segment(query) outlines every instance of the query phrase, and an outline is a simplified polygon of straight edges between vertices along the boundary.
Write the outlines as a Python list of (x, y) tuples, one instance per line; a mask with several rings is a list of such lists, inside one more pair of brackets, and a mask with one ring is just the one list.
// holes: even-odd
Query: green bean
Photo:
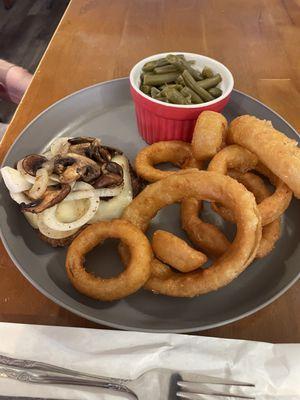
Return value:
[(149, 72), (154, 70), (154, 68), (164, 66), (169, 64), (169, 62), (165, 59), (167, 58), (162, 58), (160, 59), (148, 62), (143, 66), (142, 70), (145, 72)]
[(157, 98), (157, 100), (164, 102), (169, 103), (169, 100), (165, 97), (159, 97), (161, 98)]
[(171, 65), (164, 65), (166, 66), (158, 67), (154, 68), (154, 72), (157, 74), (167, 73), (171, 72), (175, 72), (179, 70), (175, 67), (177, 66)]
[(183, 54), (169, 54), (162, 58), (148, 62), (143, 66), (140, 77), (141, 81), (140, 88), (144, 93), (163, 102), (169, 102), (175, 104), (199, 104), (205, 102), (211, 101), (222, 95), (222, 90), (217, 85), (223, 80), (220, 74), (214, 75), (213, 71), (210, 67), (204, 66), (202, 72), (192, 67), (195, 62), (194, 60), (186, 60)]
[(200, 86), (198, 86), (200, 82), (196, 82), (189, 72), (190, 71), (185, 70), (182, 74), (182, 76), (187, 86), (195, 92), (201, 97), (203, 101), (210, 101), (214, 99), (212, 95), (203, 88)]
[[(168, 65), (169, 63), (166, 58), (160, 58), (162, 59), (155, 60), (148, 62), (143, 66), (142, 70), (145, 72), (149, 72), (153, 71), (156, 67), (160, 67)], [(184, 59), (184, 55), (182, 54), (178, 54), (180, 55), (176, 55), (181, 59)]]
[(188, 95), (191, 96), (191, 102), (194, 104), (198, 104), (203, 103), (203, 101), (201, 97), (195, 92), (191, 89), (189, 87), (185, 86), (181, 91), (181, 92), (184, 96)]
[[(166, 84), (168, 85), (163, 85), (158, 88), (161, 90), (162, 90), (166, 88), (166, 87), (173, 88), (174, 88), (180, 91), (182, 90), (184, 86), (180, 84)], [(184, 82), (183, 83), (184, 85)]]
[(170, 54), (166, 58), (170, 64), (174, 65), (180, 72), (183, 72), (184, 70), (188, 70), (189, 72), (195, 80), (201, 80), (202, 78), (201, 72), (192, 68), (190, 64), (184, 59), (180, 59), (178, 56)]
[(223, 92), (222, 91), (221, 89), (217, 87), (212, 87), (214, 88), (210, 88), (208, 91), (212, 96), (216, 98), (221, 96)]
[(186, 99), (185, 98), (179, 91), (174, 88), (167, 88), (163, 90), (164, 94), (169, 101), (174, 104), (188, 104)]
[(210, 68), (206, 66), (205, 66), (202, 71), (202, 74), (203, 78), (211, 78), (215, 75), (214, 74), (211, 68)]
[(179, 75), (177, 79), (176, 80), (177, 83), (183, 86), (185, 86), (185, 82), (182, 76), (183, 75)]
[(145, 85), (156, 86), (160, 86), (164, 84), (165, 83), (170, 83), (175, 81), (179, 75), (179, 73), (175, 72), (171, 72), (171, 73), (155, 75), (151, 75), (145, 74), (144, 77), (144, 83)]
[(208, 78), (199, 82), (197, 82), (197, 86), (202, 88), (205, 89), (209, 89), (216, 86), (218, 84), (222, 81), (222, 78), (220, 74), (217, 74), (211, 78)]
[(191, 94), (186, 91), (181, 90), (181, 95), (182, 93), (185, 98), (187, 102), (187, 104), (192, 104), (192, 98)]
[(147, 85), (144, 85), (144, 84), (140, 86), (140, 90), (144, 93), (146, 94), (150, 94), (151, 92), (151, 86)]
[(150, 94), (151, 92), (151, 97), (153, 98), (157, 98), (160, 94), (161, 93), (160, 90), (153, 86), (152, 88), (151, 86), (151, 90)]

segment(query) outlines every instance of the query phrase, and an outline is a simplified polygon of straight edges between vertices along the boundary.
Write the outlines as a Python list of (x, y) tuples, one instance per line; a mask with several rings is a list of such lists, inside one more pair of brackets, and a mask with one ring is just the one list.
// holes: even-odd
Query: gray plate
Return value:
[[(108, 303), (94, 301), (78, 293), (68, 281), (64, 266), (66, 249), (53, 249), (38, 239), (36, 234), (19, 212), (1, 180), (1, 204), (0, 208), (1, 236), (5, 246), (15, 264), (30, 282), (45, 295), (60, 305), (77, 314), (93, 321), (113, 327), (146, 331), (190, 332), (219, 326), (241, 318), (254, 312), (268, 304), (286, 291), (299, 278), (300, 245), (299, 247), (300, 226), (297, 222), (300, 210), (299, 202), (293, 200), (283, 219), (281, 238), (278, 242), (274, 251), (267, 257), (259, 261), (255, 261), (243, 274), (226, 287), (215, 292), (192, 299), (171, 298), (152, 294), (143, 290), (121, 301)], [(40, 152), (48, 142), (58, 135), (71, 136), (87, 135), (100, 137), (104, 143), (122, 148), (132, 161), (138, 150), (145, 146), (137, 131), (133, 106), (130, 96), (128, 79), (120, 79), (84, 89), (58, 102), (46, 110), (29, 125), (13, 145), (6, 158), (4, 164), (12, 166), (18, 160), (27, 154)], [(256, 100), (235, 90), (224, 114), (230, 119), (242, 114), (253, 114), (260, 118), (271, 120), (275, 127), (293, 139), (297, 139), (297, 135), (290, 125), (274, 112)], [(109, 241), (88, 256), (87, 263), (89, 269), (107, 277), (122, 269), (116, 250), (116, 243)], [(160, 226), (185, 238), (180, 226), (178, 206), (172, 205), (161, 211), (153, 222), (149, 233)], [(216, 224), (222, 224), (217, 217)], [(227, 227), (231, 232), (233, 227)]]

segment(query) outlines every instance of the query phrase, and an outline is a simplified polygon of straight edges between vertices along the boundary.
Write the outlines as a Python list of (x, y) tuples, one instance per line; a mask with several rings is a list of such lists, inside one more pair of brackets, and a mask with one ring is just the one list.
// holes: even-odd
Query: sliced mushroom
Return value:
[(114, 162), (107, 162), (109, 163), (105, 163), (102, 167), (102, 175), (95, 181), (93, 185), (96, 189), (112, 187), (118, 186), (122, 184), (123, 182), (123, 171), (122, 167), (118, 164)]
[(93, 223), (98, 222), (102, 220), (108, 220), (121, 217), (122, 213), (124, 210), (132, 200), (132, 189), (130, 176), (129, 169), (129, 163), (125, 156), (122, 155), (114, 157), (114, 161), (121, 165), (124, 172), (124, 183), (123, 188), (120, 194), (109, 200), (101, 203), (95, 215), (88, 223)]
[(90, 143), (82, 143), (80, 144), (70, 145), (69, 152), (79, 154), (83, 156), (86, 156), (88, 152), (91, 145)]
[(45, 193), (43, 198), (34, 201), (26, 204), (22, 202), (20, 205), (21, 211), (25, 211), (35, 213), (35, 214), (40, 213), (49, 208), (59, 203), (69, 194), (71, 190), (71, 186), (67, 184), (61, 184), (63, 185), (52, 186), (47, 189)]
[(111, 155), (111, 157), (114, 157), (119, 155), (123, 155), (123, 152), (119, 149), (113, 148), (109, 146), (102, 146), (102, 148), (106, 149)]
[(90, 182), (95, 180), (101, 175), (101, 171), (100, 167), (97, 163), (90, 159), (84, 156), (77, 154), (73, 153), (69, 153), (58, 162), (55, 164), (62, 166), (63, 171), (58, 171), (56, 168), (55, 172), (60, 174), (60, 181), (63, 183), (70, 183), (75, 181), (81, 179), (86, 182)]
[(112, 157), (109, 151), (102, 146), (99, 140), (95, 139), (90, 145), (89, 148), (86, 153), (88, 157), (96, 161), (101, 164), (110, 161)]
[(103, 175), (94, 182), (94, 188), (98, 189), (103, 188), (107, 188), (115, 186), (119, 186), (122, 182), (122, 177), (120, 181), (120, 177), (117, 175), (112, 174), (110, 175)]
[(57, 156), (54, 160), (54, 165), (53, 172), (56, 174), (61, 175), (65, 171), (67, 167), (72, 166), (76, 161), (73, 157), (65, 156)]
[(79, 137), (69, 138), (68, 141), (71, 145), (74, 145), (86, 143), (92, 143), (95, 139), (94, 137), (90, 137), (86, 136), (88, 137)]
[(33, 176), (35, 176), (38, 169), (40, 169), (43, 165), (44, 163), (48, 161), (47, 158), (41, 155), (36, 154), (32, 154), (25, 157), (22, 162), (22, 166), (25, 172), (30, 175)]
[(108, 162), (102, 166), (102, 172), (106, 174), (111, 173), (118, 175), (121, 177), (123, 177), (123, 169), (120, 165), (115, 162)]

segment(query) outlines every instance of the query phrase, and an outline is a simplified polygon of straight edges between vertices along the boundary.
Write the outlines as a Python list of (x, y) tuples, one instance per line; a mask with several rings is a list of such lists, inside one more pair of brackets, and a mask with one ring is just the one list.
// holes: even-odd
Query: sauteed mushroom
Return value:
[(120, 151), (107, 146), (102, 146), (99, 140), (95, 139), (91, 144), (89, 148), (86, 153), (88, 157), (98, 162), (99, 163), (104, 163), (110, 161), (114, 156), (124, 154)]
[(83, 156), (86, 156), (88, 152), (91, 145), (90, 143), (82, 143), (80, 144), (70, 145), (69, 150), (69, 152), (79, 154)]
[(49, 208), (59, 203), (69, 194), (71, 190), (71, 186), (67, 184), (61, 184), (63, 185), (52, 186), (47, 189), (43, 197), (32, 202), (28, 203), (21, 203), (20, 205), (21, 211), (25, 211), (35, 213), (35, 214), (40, 213)]
[(73, 157), (65, 156), (61, 156), (57, 155), (54, 161), (54, 167), (53, 172), (59, 175), (63, 173), (66, 169), (68, 167), (74, 164), (75, 163), (75, 159)]
[(88, 157), (102, 164), (102, 163), (110, 161), (112, 157), (109, 151), (102, 146), (101, 145), (99, 140), (95, 139), (90, 145), (90, 146), (87, 152)]
[(70, 183), (75, 181), (81, 178), (84, 182), (89, 182), (93, 181), (99, 177), (101, 173), (100, 166), (95, 162), (87, 157), (74, 153), (69, 153), (65, 156), (57, 159), (55, 162), (54, 172), (60, 175), (60, 181), (63, 183)]
[(86, 136), (88, 137), (76, 137), (68, 139), (68, 142), (72, 145), (74, 145), (86, 143), (92, 143), (95, 139), (96, 138)]
[(25, 172), (32, 176), (35, 176), (38, 169), (40, 169), (43, 165), (44, 163), (48, 161), (47, 158), (41, 155), (36, 154), (32, 154), (25, 157), (22, 162), (22, 166)]
[(101, 169), (102, 171), (102, 175), (95, 181), (93, 186), (97, 189), (104, 188), (112, 187), (121, 185), (123, 182), (123, 171), (122, 167), (118, 164), (110, 161), (104, 164), (103, 165)]

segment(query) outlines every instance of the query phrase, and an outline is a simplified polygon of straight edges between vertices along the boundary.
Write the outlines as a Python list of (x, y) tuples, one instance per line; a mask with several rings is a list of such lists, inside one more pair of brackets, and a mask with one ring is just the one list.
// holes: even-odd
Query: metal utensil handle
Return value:
[(12, 367), (8, 366), (0, 365), (0, 376), (13, 379), (19, 381), (27, 383), (42, 384), (74, 385), (84, 386), (91, 387), (98, 387), (106, 389), (125, 393), (129, 393), (136, 397), (134, 393), (126, 386), (126, 380), (123, 380), (111, 378), (106, 378), (98, 377), (97, 379), (76, 377), (64, 375), (58, 375), (51, 372), (50, 373), (34, 372), (17, 367)]
[(46, 363), (30, 360), (13, 358), (8, 356), (0, 355), (0, 366), (6, 366), (20, 368), (28, 370), (33, 370), (49, 372), (53, 372), (66, 375), (78, 377), (104, 380), (110, 380), (114, 381), (114, 378), (110, 378), (102, 377), (97, 375), (85, 373), (74, 370), (61, 367)]

